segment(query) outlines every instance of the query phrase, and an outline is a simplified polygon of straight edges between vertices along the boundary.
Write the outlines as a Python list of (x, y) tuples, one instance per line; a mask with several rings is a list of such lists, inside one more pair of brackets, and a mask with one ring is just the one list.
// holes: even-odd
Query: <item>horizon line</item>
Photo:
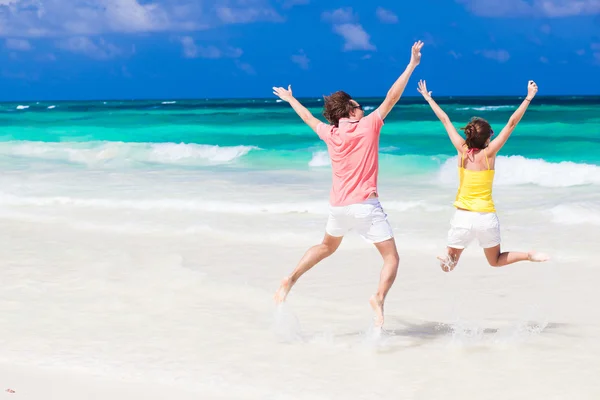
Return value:
[[(0, 104), (22, 102), (77, 102), (100, 101), (156, 101), (160, 100), (179, 101), (177, 100), (187, 101), (202, 100), (206, 101), (217, 100), (248, 100), (267, 99), (280, 100), (275, 96), (262, 97), (257, 97), (161, 97), (118, 98), (99, 98), (77, 99), (34, 99), (0, 100)], [(527, 94), (519, 95), (442, 95), (435, 97), (439, 99), (470, 99), (501, 98), (525, 98)], [(600, 94), (564, 94), (560, 95), (554, 94), (548, 94), (546, 95), (537, 95), (536, 98), (589, 98), (600, 97)], [(356, 96), (355, 99), (382, 99), (386, 96), (375, 96), (370, 95), (366, 96)], [(320, 99), (325, 95), (317, 96), (301, 96), (295, 98), (309, 100)], [(417, 99), (423, 97), (420, 95), (405, 95), (400, 98)]]

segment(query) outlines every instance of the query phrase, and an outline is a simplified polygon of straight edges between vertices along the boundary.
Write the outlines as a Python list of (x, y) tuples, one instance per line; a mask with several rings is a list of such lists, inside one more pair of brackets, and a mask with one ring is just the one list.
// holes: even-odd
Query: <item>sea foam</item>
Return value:
[[(530, 159), (520, 156), (501, 156), (496, 159), (496, 170), (495, 185), (536, 185), (544, 187), (567, 187), (583, 185), (600, 184), (600, 166), (567, 162), (553, 163), (538, 159)], [(457, 171), (458, 157), (452, 157), (445, 162), (439, 172), (438, 179), (445, 184), (455, 184), (457, 180)]]
[(135, 143), (113, 142), (69, 142), (53, 143), (41, 142), (13, 141), (13, 142), (0, 142), (0, 155), (9, 156), (16, 156), (24, 158), (61, 161), (92, 166), (100, 164), (113, 163), (120, 166), (135, 163), (179, 164), (186, 165), (203, 165), (224, 164), (232, 162), (259, 148), (252, 146), (219, 146), (195, 144), (173, 143)]

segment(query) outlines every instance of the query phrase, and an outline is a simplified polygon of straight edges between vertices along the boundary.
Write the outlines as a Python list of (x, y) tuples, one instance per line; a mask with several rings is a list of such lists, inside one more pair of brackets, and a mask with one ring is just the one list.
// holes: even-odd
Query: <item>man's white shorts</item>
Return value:
[(393, 237), (393, 230), (387, 219), (387, 215), (384, 211), (378, 199), (372, 198), (360, 203), (338, 207), (330, 206), (330, 211), (328, 221), (326, 227), (326, 231), (330, 236), (339, 237), (343, 236), (351, 230), (356, 231), (362, 238), (371, 243), (380, 243)]
[(500, 224), (496, 213), (485, 213), (475, 212), (457, 209), (451, 221), (451, 227), (448, 233), (447, 246), (452, 248), (463, 249), (467, 247), (474, 239), (478, 239), (479, 245), (483, 248), (489, 248), (497, 246), (501, 243), (500, 234)]

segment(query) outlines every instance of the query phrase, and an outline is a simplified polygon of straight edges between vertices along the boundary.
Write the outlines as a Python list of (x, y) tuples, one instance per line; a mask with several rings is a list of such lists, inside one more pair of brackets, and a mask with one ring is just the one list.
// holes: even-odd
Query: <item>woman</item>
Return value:
[(443, 124), (459, 156), (459, 188), (454, 204), (456, 210), (451, 222), (451, 227), (448, 234), (447, 255), (439, 258), (442, 269), (447, 272), (454, 269), (462, 253), (472, 240), (477, 238), (490, 265), (494, 267), (499, 267), (521, 261), (541, 262), (550, 259), (546, 255), (533, 252), (501, 252), (499, 223), (492, 197), (492, 189), (495, 172), (494, 168), (497, 154), (504, 145), (521, 119), (538, 90), (536, 83), (529, 80), (527, 97), (513, 114), (504, 128), (494, 140), (490, 141), (493, 131), (486, 120), (474, 117), (463, 129), (466, 136), (466, 140), (461, 137), (446, 114), (432, 98), (425, 81), (420, 81), (418, 89)]

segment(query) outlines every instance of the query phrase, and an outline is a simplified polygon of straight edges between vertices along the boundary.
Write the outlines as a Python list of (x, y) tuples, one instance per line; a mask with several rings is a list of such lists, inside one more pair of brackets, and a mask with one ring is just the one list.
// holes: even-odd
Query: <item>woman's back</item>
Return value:
[(495, 173), (493, 162), (495, 161), (495, 157), (489, 157), (486, 150), (467, 150), (465, 147), (465, 151), (460, 156), (458, 169), (459, 173), (459, 186), (454, 206), (460, 209), (477, 212), (495, 212), (495, 206), (492, 197), (492, 190)]
[(459, 155), (459, 168), (463, 168), (467, 170), (478, 171), (495, 170), (495, 155), (490, 155), (486, 149), (480, 150), (468, 150), (465, 145), (464, 151)]

